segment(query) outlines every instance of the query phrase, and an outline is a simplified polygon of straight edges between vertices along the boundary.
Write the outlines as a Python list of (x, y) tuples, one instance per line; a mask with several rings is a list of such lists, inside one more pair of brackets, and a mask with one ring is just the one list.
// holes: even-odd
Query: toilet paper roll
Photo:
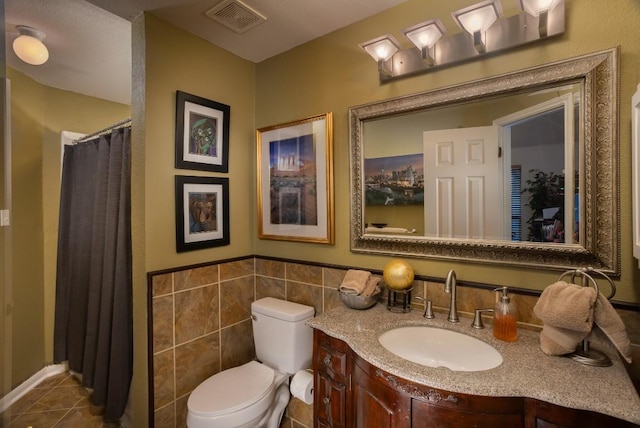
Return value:
[(299, 399), (307, 404), (313, 404), (313, 375), (306, 371), (301, 370), (296, 373), (293, 377), (290, 387), (291, 394), (295, 397)]

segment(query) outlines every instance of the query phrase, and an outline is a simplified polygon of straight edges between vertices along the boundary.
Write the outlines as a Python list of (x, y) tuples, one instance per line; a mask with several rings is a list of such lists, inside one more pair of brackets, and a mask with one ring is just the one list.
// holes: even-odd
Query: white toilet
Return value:
[(252, 361), (241, 366), (225, 370), (212, 376), (199, 385), (191, 394), (188, 400), (187, 427), (192, 428), (277, 428), (283, 413), (290, 399), (289, 384), (289, 377), (298, 371), (310, 367), (312, 358), (312, 330), (305, 322), (314, 316), (314, 308), (296, 303), (268, 297), (253, 302), (251, 306), (252, 321), (256, 353), (258, 361)]

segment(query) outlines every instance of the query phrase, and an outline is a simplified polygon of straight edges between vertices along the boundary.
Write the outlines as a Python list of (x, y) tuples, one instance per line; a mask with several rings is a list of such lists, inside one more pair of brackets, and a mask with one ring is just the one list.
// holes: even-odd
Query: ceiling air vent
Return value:
[(206, 12), (206, 16), (238, 33), (243, 33), (256, 26), (266, 21), (266, 17), (247, 5), (238, 0), (225, 0)]

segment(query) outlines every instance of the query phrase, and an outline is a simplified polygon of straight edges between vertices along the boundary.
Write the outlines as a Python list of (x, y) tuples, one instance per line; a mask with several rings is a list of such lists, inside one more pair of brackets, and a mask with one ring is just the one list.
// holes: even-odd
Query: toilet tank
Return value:
[(314, 316), (314, 308), (309, 306), (270, 297), (266, 297), (253, 302), (251, 306), (253, 331), (257, 359), (272, 368), (282, 372), (292, 374), (299, 370), (311, 367), (313, 344), (313, 333), (312, 328), (306, 325), (306, 321)]

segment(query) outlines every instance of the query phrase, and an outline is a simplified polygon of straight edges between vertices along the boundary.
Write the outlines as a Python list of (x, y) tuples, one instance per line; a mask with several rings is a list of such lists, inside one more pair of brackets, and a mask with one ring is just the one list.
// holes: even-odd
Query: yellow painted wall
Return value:
[(12, 314), (12, 360), (11, 384), (14, 388), (44, 366), (44, 321), (42, 191), (42, 154), (41, 145), (43, 132), (42, 119), (44, 112), (43, 90), (41, 86), (30, 84), (30, 79), (14, 76), (9, 68), (8, 78), (12, 81), (11, 125), (12, 129), (12, 211), (11, 215), (12, 241), (12, 298), (14, 304)]
[[(0, 316), (0, 398), (11, 390), (11, 373), (10, 366), (11, 354), (9, 329), (10, 329), (10, 320), (5, 310)], [(11, 281), (10, 261), (11, 257), (11, 234), (8, 228), (0, 227), (0, 308), (6, 308), (6, 304), (10, 299), (11, 289), (8, 285)], [(6, 151), (10, 148), (10, 142), (5, 136), (6, 125), (5, 120), (0, 120), (0, 141), (2, 141), (2, 150), (0, 150), (0, 200), (2, 204), (2, 210), (10, 207), (9, 201), (10, 193), (10, 180), (5, 162), (9, 161)], [(0, 75), (2, 83), (0, 90), (0, 117), (4, 118), (6, 113), (5, 103), (7, 93), (4, 79), (6, 78), (5, 44), (4, 37), (0, 37), (2, 44), (0, 48)], [(0, 28), (5, 35), (4, 10), (4, 0), (0, 0)]]
[[(132, 100), (133, 111), (132, 202), (134, 329), (134, 374), (130, 399), (134, 426), (148, 425), (147, 402), (147, 294), (146, 272), (249, 255), (253, 252), (255, 214), (253, 201), (255, 121), (255, 65), (150, 15), (146, 15), (133, 23), (133, 60), (134, 86)], [(176, 89), (230, 106), (229, 174), (191, 170), (179, 170), (174, 167)], [(228, 177), (230, 194), (230, 245), (177, 254), (175, 242), (175, 198), (174, 179), (175, 175)]]
[[(617, 0), (614, 5), (596, 0), (566, 0), (566, 33), (561, 37), (430, 73), (380, 84), (375, 63), (357, 44), (389, 32), (403, 41), (402, 29), (429, 18), (440, 18), (451, 33), (460, 31), (451, 23), (450, 12), (468, 5), (468, 0), (432, 1), (410, 0), (399, 6), (260, 63), (257, 68), (256, 124), (258, 128), (332, 111), (334, 115), (334, 152), (336, 245), (332, 246), (257, 240), (255, 247), (256, 254), (379, 269), (388, 261), (388, 257), (362, 255), (350, 253), (348, 107), (361, 104), (456, 84), (614, 47), (621, 45), (620, 140), (622, 274), (618, 283), (617, 301), (640, 302), (639, 273), (631, 252), (631, 230), (630, 99), (640, 79), (640, 30), (637, 24), (640, 20), (640, 4), (635, 0)], [(449, 268), (455, 268), (459, 279), (520, 287), (542, 288), (556, 280), (558, 273), (543, 273), (536, 269), (506, 268), (470, 263), (459, 263), (411, 259), (417, 274), (444, 277)], [(507, 15), (513, 3), (502, 1)]]
[(11, 81), (12, 95), (11, 100), (13, 208), (12, 219), (13, 294), (12, 369), (11, 383), (15, 387), (53, 360), (53, 333), (55, 298), (55, 275), (57, 252), (57, 234), (61, 164), (60, 131), (65, 130), (87, 133), (103, 128), (117, 121), (130, 116), (130, 106), (45, 86), (15, 70), (8, 68), (8, 77)]
[[(638, 78), (638, 60), (640, 49), (634, 42), (638, 35), (635, 24), (640, 16), (640, 6), (635, 0), (621, 0), (615, 9), (594, 0), (568, 1), (567, 33), (559, 39), (437, 72), (380, 85), (373, 62), (356, 45), (385, 32), (397, 32), (421, 19), (436, 16), (445, 20), (452, 9), (466, 5), (465, 1), (436, 2), (426, 7), (421, 0), (411, 0), (385, 13), (371, 18), (273, 58), (256, 66), (149, 15), (144, 17), (144, 72), (143, 89), (134, 87), (134, 93), (142, 92), (145, 108), (133, 112), (144, 116), (133, 120), (144, 125), (143, 140), (134, 141), (134, 195), (143, 198), (134, 202), (134, 226), (134, 264), (142, 261), (145, 272), (252, 254), (374, 268), (381, 268), (388, 258), (352, 254), (349, 250), (349, 167), (347, 110), (349, 106), (426, 90), (611, 47), (620, 44), (622, 48), (621, 129), (621, 157), (622, 195), (630, 195), (630, 118), (628, 104)], [(254, 129), (327, 112), (334, 112), (336, 203), (336, 244), (332, 246), (260, 240), (256, 238)], [(174, 169), (175, 93), (178, 89), (231, 105), (230, 169), (228, 175)], [(231, 244), (225, 247), (175, 254), (174, 179), (175, 174), (230, 177)], [(461, 264), (411, 260), (418, 274), (443, 276), (450, 267), (456, 267), (461, 279), (516, 285), (545, 286), (556, 274), (542, 274), (526, 269), (502, 269), (466, 263)], [(146, 426), (146, 286), (144, 275), (134, 274), (135, 367), (132, 394), (135, 426)], [(640, 292), (633, 284), (639, 275), (630, 254), (630, 199), (623, 196), (621, 207), (622, 221), (623, 275), (619, 282), (619, 300), (640, 302)]]
[[(145, 190), (146, 268), (150, 271), (252, 254), (252, 239), (254, 235), (254, 218), (252, 190), (254, 177), (254, 132), (255, 65), (152, 16), (146, 18), (146, 59)], [(176, 89), (225, 104), (230, 105), (229, 174), (191, 170), (178, 170), (174, 168), (175, 99)], [(231, 245), (177, 254), (175, 243), (175, 226), (174, 179), (175, 175), (228, 177), (230, 190), (230, 231)]]

